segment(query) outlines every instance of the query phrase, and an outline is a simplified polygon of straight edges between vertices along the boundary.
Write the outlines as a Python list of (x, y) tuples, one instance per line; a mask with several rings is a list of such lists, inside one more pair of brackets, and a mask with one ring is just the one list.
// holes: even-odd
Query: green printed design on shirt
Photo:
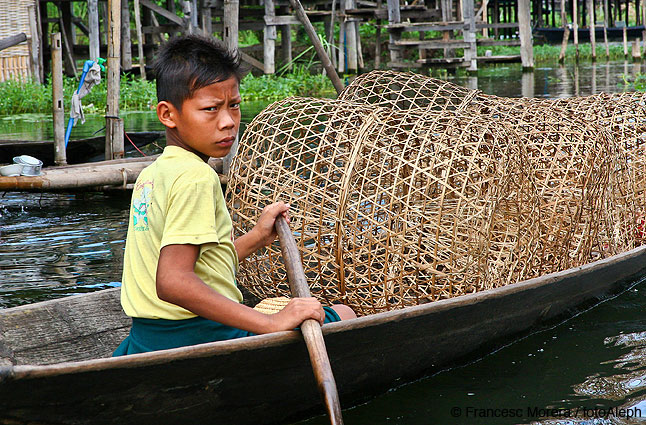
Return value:
[(152, 182), (146, 182), (140, 185), (140, 191), (139, 196), (134, 199), (132, 207), (132, 211), (134, 230), (137, 231), (149, 231), (149, 225), (147, 213), (151, 204), (152, 194)]

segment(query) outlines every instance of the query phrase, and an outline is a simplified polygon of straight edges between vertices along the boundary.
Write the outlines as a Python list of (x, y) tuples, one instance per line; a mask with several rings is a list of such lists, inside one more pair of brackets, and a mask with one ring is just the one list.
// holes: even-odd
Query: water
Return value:
[[(347, 424), (504, 424), (536, 422), (542, 424), (587, 424), (636, 423), (611, 416), (606, 419), (592, 418), (593, 409), (620, 406), (629, 409), (637, 406), (646, 417), (646, 327), (644, 317), (646, 283), (641, 283), (629, 291), (553, 328), (529, 336), (465, 366), (448, 370), (397, 389), (343, 412)], [(0, 309), (119, 285), (127, 224), (128, 194), (38, 194), (0, 193)], [(519, 64), (507, 64), (481, 68), (477, 76), (441, 74), (444, 79), (501, 96), (554, 98), (624, 90), (624, 76), (631, 78), (644, 70), (643, 65), (623, 62), (600, 62), (595, 66), (588, 63), (546, 66), (538, 68), (532, 73), (522, 73)], [(28, 115), (0, 118), (0, 139), (43, 140), (52, 138), (49, 117)], [(161, 129), (153, 111), (124, 114), (126, 131), (152, 131)], [(74, 128), (72, 138), (87, 137), (104, 126), (104, 118), (91, 115), (85, 125)], [(544, 413), (546, 408), (573, 414), (579, 409), (579, 419), (563, 417), (557, 420), (529, 415)], [(248, 122), (265, 104), (243, 104), (243, 121)], [(318, 416), (302, 424), (325, 424), (326, 419)], [(518, 418), (492, 417), (503, 414), (503, 408), (507, 414), (521, 412)], [(494, 409), (489, 417), (481, 418), (477, 414), (488, 413), (486, 409)]]

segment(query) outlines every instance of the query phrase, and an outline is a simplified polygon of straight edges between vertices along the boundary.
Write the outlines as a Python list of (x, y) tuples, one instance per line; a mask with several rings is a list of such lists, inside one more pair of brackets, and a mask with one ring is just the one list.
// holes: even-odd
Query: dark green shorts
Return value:
[[(154, 351), (238, 338), (255, 335), (255, 334), (199, 317), (182, 320), (150, 319), (134, 318), (130, 333), (113, 353), (113, 357), (124, 355)], [(325, 315), (325, 323), (340, 321), (338, 314), (331, 307), (324, 307)]]

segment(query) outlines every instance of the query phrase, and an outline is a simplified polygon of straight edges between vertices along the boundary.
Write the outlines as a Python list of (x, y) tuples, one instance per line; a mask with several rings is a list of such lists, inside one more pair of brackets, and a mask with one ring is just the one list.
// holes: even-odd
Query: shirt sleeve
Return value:
[(194, 179), (189, 176), (182, 176), (174, 184), (169, 196), (169, 201), (160, 248), (173, 244), (184, 244), (201, 245), (207, 243), (219, 243), (216, 225), (216, 218), (214, 190), (212, 179), (206, 178)]

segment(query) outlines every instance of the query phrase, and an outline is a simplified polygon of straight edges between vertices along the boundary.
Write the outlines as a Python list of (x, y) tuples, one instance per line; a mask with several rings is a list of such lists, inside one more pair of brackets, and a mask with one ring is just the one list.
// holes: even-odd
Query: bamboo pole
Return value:
[(123, 122), (119, 117), (120, 64), (120, 60), (119, 55), (120, 51), (121, 31), (121, 0), (108, 0), (108, 44), (107, 67), (107, 96), (106, 119), (106, 134), (105, 159), (111, 159), (122, 158), (124, 154)]
[(54, 147), (55, 165), (66, 165), (65, 134), (64, 112), (63, 89), (62, 48), (61, 37), (61, 33), (52, 33), (51, 39), (52, 75), (52, 88), (53, 106), (52, 111), (53, 115)]
[(100, 56), (99, 29), (99, 23), (98, 0), (88, 0), (88, 9), (89, 31), (89, 40), (90, 60), (96, 61)]
[(317, 34), (305, 12), (302, 5), (299, 0), (289, 0), (298, 18), (303, 25), (314, 47), (321, 62), (338, 94), (342, 91), (344, 87), (342, 82), (336, 72)]

